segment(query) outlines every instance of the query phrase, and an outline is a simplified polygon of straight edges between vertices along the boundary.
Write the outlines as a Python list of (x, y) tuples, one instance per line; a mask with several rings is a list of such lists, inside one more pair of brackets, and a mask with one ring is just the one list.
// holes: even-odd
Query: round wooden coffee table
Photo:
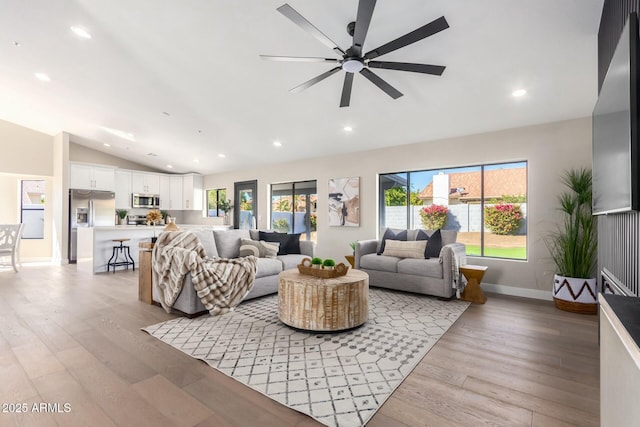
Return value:
[(287, 270), (279, 273), (278, 306), (278, 317), (285, 324), (295, 328), (313, 331), (339, 331), (358, 327), (368, 320), (368, 304), (369, 278), (366, 272), (351, 269), (345, 276), (327, 279), (302, 274), (295, 270)]

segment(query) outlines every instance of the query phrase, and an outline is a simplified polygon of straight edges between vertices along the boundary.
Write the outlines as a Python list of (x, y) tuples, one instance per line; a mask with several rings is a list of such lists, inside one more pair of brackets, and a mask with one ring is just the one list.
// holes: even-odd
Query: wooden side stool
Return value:
[[(110, 269), (112, 266), (114, 274), (117, 266), (126, 266), (127, 271), (130, 264), (135, 271), (135, 263), (130, 253), (130, 249), (128, 245), (123, 245), (123, 242), (129, 241), (129, 238), (122, 238), (120, 239), (112, 239), (113, 242), (119, 243), (119, 246), (113, 246), (113, 250), (112, 255), (107, 264), (107, 273)], [(123, 261), (118, 261), (121, 254), (124, 259)]]
[(486, 302), (486, 297), (482, 291), (480, 285), (483, 277), (488, 268), (487, 266), (471, 265), (467, 264), (459, 267), (460, 271), (468, 281), (466, 286), (460, 297), (461, 300), (466, 301), (483, 304)]

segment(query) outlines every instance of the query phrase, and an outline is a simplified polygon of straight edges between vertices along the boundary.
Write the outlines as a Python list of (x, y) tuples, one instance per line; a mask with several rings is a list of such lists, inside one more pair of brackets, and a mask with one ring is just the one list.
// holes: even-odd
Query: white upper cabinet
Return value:
[(131, 179), (132, 173), (127, 171), (115, 170), (115, 197), (116, 209), (131, 209)]
[(115, 169), (116, 168), (83, 164), (70, 164), (69, 188), (74, 189), (96, 190), (107, 191), (115, 191)]
[(170, 196), (169, 209), (178, 210), (182, 210), (184, 201), (183, 200), (183, 176), (170, 176)]
[(160, 175), (160, 203), (161, 209), (168, 210), (183, 210), (183, 177), (180, 175)]
[(131, 189), (132, 193), (139, 194), (160, 194), (160, 179), (158, 174), (147, 173), (137, 172), (133, 172), (131, 182)]
[(183, 175), (183, 210), (203, 210), (203, 178), (201, 175), (193, 174)]
[(167, 175), (159, 175), (159, 185), (160, 207), (161, 210), (166, 210), (170, 209), (170, 202), (171, 198), (170, 191), (170, 177)]

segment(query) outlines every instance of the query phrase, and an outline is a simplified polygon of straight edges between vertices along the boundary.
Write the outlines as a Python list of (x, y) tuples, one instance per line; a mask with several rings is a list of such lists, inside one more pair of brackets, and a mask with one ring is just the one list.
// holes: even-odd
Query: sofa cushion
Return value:
[(441, 231), (442, 241), (442, 246), (443, 246), (454, 243), (457, 241), (457, 233), (459, 233), (455, 230), (439, 230)]
[(425, 252), (428, 241), (403, 241), (387, 240), (383, 254), (385, 256), (392, 256), (400, 258), (410, 258), (425, 259)]
[(277, 275), (283, 270), (283, 265), (281, 261), (277, 259), (273, 258), (258, 258), (257, 261), (256, 279), (261, 277)]
[(290, 254), (286, 255), (282, 255), (277, 257), (283, 264), (283, 270), (293, 269), (297, 269), (297, 265), (301, 263), (304, 258), (308, 258), (308, 255), (294, 254)]
[(239, 251), (239, 256), (243, 257), (252, 255), (259, 258), (276, 258), (279, 248), (279, 243), (271, 242), (257, 241), (250, 239), (241, 239), (241, 245)]
[(386, 243), (386, 240), (390, 240), (407, 241), (407, 230), (393, 231), (395, 229), (387, 228), (382, 238), (379, 246), (377, 252), (378, 255), (381, 255), (384, 251)]
[(249, 230), (243, 229), (239, 229), (237, 230), (214, 230), (213, 232), (216, 245), (219, 256), (223, 258), (235, 258), (239, 257), (239, 253), (241, 238), (250, 239)]
[(432, 232), (429, 236), (425, 230), (419, 230), (415, 240), (419, 241), (426, 240), (427, 244), (425, 249), (424, 256), (425, 259), (433, 258), (437, 258), (440, 256), (440, 252), (442, 248), (442, 238), (440, 229)]
[(203, 246), (205, 251), (205, 254), (209, 257), (219, 257), (215, 242), (214, 236), (212, 230), (200, 230), (193, 233), (199, 238), (199, 239)]
[(299, 241), (300, 237), (300, 234), (295, 234), (279, 233), (275, 232), (271, 233), (260, 231), (259, 234), (259, 239), (268, 242), (280, 242), (280, 247), (277, 255), (300, 254), (300, 245)]
[(380, 271), (384, 271), (396, 273), (397, 271), (397, 264), (400, 258), (389, 256), (373, 254), (368, 254), (360, 257), (360, 268)]
[(412, 259), (408, 258), (399, 260), (397, 264), (397, 272), (400, 273), (420, 276), (424, 276), (442, 279), (443, 277), (443, 267), (438, 258), (424, 259)]

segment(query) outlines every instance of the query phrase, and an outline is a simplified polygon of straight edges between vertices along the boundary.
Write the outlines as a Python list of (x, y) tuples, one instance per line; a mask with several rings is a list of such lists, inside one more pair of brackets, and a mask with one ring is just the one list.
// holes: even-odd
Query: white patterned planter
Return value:
[(587, 314), (595, 314), (597, 311), (597, 280), (593, 278), (586, 279), (567, 277), (554, 274), (553, 295), (554, 302), (557, 308), (568, 311)]

